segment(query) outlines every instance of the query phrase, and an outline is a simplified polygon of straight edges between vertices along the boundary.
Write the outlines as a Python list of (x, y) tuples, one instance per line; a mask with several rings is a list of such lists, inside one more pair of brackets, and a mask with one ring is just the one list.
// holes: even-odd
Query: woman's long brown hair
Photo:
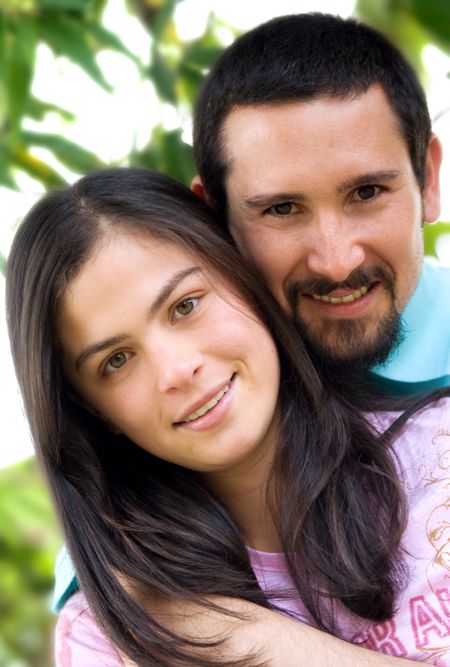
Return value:
[[(90, 174), (71, 187), (48, 194), (32, 209), (17, 232), (8, 262), (7, 279), (8, 324), (15, 365), (37, 454), (44, 469), (80, 584), (95, 615), (113, 642), (140, 667), (185, 665), (208, 666), (231, 663), (212, 658), (199, 643), (180, 636), (161, 625), (138, 600), (143, 596), (162, 595), (171, 599), (208, 605), (207, 596), (239, 597), (265, 607), (271, 604), (255, 579), (243, 539), (227, 508), (202, 485), (195, 473), (152, 456), (124, 437), (113, 435), (105, 424), (81, 406), (63, 375), (56, 325), (60, 296), (105, 233), (111, 230), (160, 238), (190, 250), (228, 282), (273, 333), (281, 363), (280, 407), (283, 417), (279, 449), (269, 480), (274, 516), (296, 589), (318, 625), (333, 632), (332, 622), (322, 616), (323, 599), (331, 595), (356, 614), (378, 622), (392, 615), (396, 589), (401, 578), (400, 540), (404, 524), (404, 501), (387, 437), (379, 437), (368, 425), (357, 405), (355, 382), (346, 378), (322, 380), (287, 318), (253, 269), (247, 266), (224, 231), (219, 228), (208, 208), (185, 187), (164, 176), (138, 169), (115, 169)], [(238, 664), (258, 664), (251, 656)], [(139, 598), (130, 594), (130, 586), (141, 593)]]

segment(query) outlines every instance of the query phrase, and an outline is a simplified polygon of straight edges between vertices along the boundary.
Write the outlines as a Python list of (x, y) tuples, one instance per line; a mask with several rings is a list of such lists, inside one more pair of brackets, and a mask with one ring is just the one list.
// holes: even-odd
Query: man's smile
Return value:
[(368, 286), (364, 286), (349, 294), (342, 296), (334, 296), (315, 294), (314, 293), (310, 296), (315, 300), (333, 304), (347, 303), (355, 301), (359, 299), (363, 296), (368, 292), (369, 288)]

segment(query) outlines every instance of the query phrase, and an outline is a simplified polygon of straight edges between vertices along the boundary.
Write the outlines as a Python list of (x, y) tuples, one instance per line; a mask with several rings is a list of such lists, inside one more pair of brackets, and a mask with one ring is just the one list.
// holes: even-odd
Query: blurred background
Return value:
[(443, 141), (446, 155), (442, 179), (444, 192), (441, 222), (426, 226), (426, 253), (450, 265), (450, 188), (445, 187), (450, 179), (450, 3), (446, 0), (326, 0), (247, 3), (235, 0), (2, 0), (0, 11), (0, 393), (1, 426), (0, 463), (0, 667), (45, 667), (52, 663), (51, 630), (54, 619), (50, 610), (54, 559), (61, 541), (46, 492), (32, 455), (32, 448), (10, 362), (4, 315), (4, 268), (15, 227), (32, 203), (46, 190), (72, 181), (97, 167), (135, 165), (161, 170), (189, 184), (195, 172), (191, 151), (191, 111), (201, 79), (219, 53), (241, 32), (276, 15), (304, 11), (320, 11), (357, 16), (386, 33), (401, 48), (419, 72), (427, 92), (435, 130)]

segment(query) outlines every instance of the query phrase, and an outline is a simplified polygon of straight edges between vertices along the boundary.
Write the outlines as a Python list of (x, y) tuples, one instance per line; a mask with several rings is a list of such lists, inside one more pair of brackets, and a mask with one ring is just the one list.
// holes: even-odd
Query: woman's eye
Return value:
[(290, 202), (284, 202), (282, 203), (276, 204), (272, 206), (268, 209), (268, 212), (274, 215), (279, 216), (287, 216), (299, 210), (297, 206)]
[(373, 185), (365, 185), (357, 188), (356, 192), (359, 199), (365, 201), (372, 199), (376, 196), (378, 190), (377, 186)]
[(107, 373), (112, 373), (120, 369), (127, 361), (129, 357), (129, 353), (123, 352), (117, 352), (108, 359), (105, 365), (104, 369), (104, 373), (109, 374)]
[(175, 315), (176, 319), (182, 318), (190, 314), (194, 309), (198, 301), (198, 299), (190, 297), (178, 303), (175, 307)]

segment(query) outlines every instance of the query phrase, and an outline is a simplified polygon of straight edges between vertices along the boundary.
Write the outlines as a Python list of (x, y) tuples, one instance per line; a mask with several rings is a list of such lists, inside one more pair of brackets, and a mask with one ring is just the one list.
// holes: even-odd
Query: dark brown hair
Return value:
[[(186, 248), (228, 281), (274, 335), (280, 358), (281, 372), (279, 403), (283, 417), (279, 448), (270, 480), (274, 516), (291, 573), (299, 595), (320, 627), (333, 630), (332, 623), (321, 618), (323, 595), (338, 598), (350, 611), (378, 622), (391, 616), (400, 572), (398, 553), (404, 518), (402, 493), (389, 449), (389, 439), (373, 433), (351, 399), (356, 385), (340, 386), (331, 378), (323, 383), (292, 326), (259, 277), (240, 257), (226, 232), (218, 227), (209, 209), (185, 187), (164, 176), (138, 169), (114, 169), (91, 174), (67, 189), (48, 194), (32, 209), (17, 232), (8, 262), (7, 277), (8, 324), (15, 365), (37, 453), (48, 480), (79, 581), (100, 624), (118, 647), (141, 667), (157, 665), (213, 665), (226, 663), (206, 656), (201, 646), (162, 627), (122, 583), (126, 581), (149, 598), (156, 594), (207, 605), (207, 595), (238, 597), (266, 607), (272, 604), (257, 584), (243, 539), (226, 507), (200, 483), (195, 473), (150, 455), (123, 436), (116, 436), (76, 400), (62, 372), (61, 357), (55, 324), (60, 296), (105, 233), (148, 234)], [(239, 664), (257, 664), (251, 657)]]
[(204, 82), (197, 99), (194, 116), (194, 152), (198, 170), (211, 202), (225, 221), (227, 201), (225, 183), (228, 166), (222, 131), (225, 120), (232, 110), (241, 106), (297, 102), (304, 102), (319, 97), (351, 98), (367, 91), (371, 85), (380, 84), (399, 123), (399, 129), (408, 149), (413, 169), (420, 187), (424, 185), (426, 155), (431, 133), (431, 123), (424, 92), (414, 71), (397, 48), (380, 33), (352, 18), (346, 19), (337, 16), (317, 13), (306, 13), (275, 18), (242, 35), (224, 52), (211, 69)]

